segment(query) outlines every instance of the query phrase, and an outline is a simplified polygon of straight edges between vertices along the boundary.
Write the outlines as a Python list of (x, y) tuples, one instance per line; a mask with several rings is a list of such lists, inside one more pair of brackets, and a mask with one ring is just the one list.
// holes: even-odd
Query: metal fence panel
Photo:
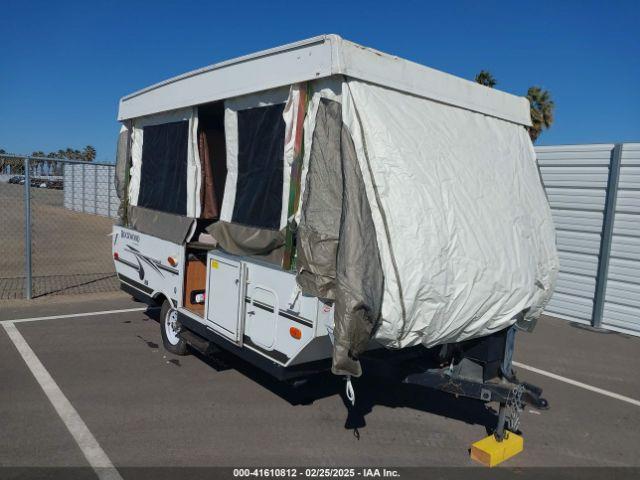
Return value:
[(640, 143), (628, 143), (621, 146), (620, 168), (612, 238), (603, 314), (602, 325), (611, 328), (640, 333)]
[(65, 164), (64, 169), (65, 195), (64, 202), (65, 208), (79, 212), (101, 215), (116, 218), (119, 204), (114, 184), (114, 167), (110, 165), (76, 164)]
[(598, 272), (610, 161), (614, 147), (614, 144), (596, 144), (592, 145), (570, 145), (537, 147), (536, 150), (542, 178), (549, 200), (557, 232), (557, 240), (560, 262), (560, 270), (556, 290), (546, 310), (548, 314), (583, 323), (591, 323), (593, 314)]
[(25, 215), (24, 206), (24, 186), (19, 183), (24, 180), (24, 168), (22, 159), (8, 159), (2, 162), (0, 180), (0, 245), (2, 245), (2, 255), (0, 255), (0, 299), (16, 298), (16, 292), (20, 298), (25, 289), (24, 281), (25, 277), (24, 220)]
[[(0, 239), (4, 252), (0, 259), (0, 300), (26, 297), (70, 293), (90, 293), (117, 290), (118, 286), (110, 251), (113, 217), (117, 215), (118, 200), (113, 187), (114, 165), (6, 155), (0, 155)], [(24, 223), (30, 215), (30, 223)], [(29, 203), (30, 209), (24, 208)]]

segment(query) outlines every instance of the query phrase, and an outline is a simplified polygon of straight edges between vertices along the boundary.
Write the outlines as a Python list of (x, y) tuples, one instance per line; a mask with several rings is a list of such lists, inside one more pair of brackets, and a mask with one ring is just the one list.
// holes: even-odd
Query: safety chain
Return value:
[(508, 430), (512, 432), (517, 432), (520, 424), (520, 417), (524, 407), (522, 400), (522, 396), (524, 391), (524, 385), (518, 384), (509, 394), (506, 403), (506, 424)]

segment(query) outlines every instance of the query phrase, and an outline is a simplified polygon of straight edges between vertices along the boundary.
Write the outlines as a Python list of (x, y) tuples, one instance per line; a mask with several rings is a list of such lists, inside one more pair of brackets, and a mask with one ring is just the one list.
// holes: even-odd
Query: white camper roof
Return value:
[(531, 125), (528, 99), (489, 88), (470, 81), (347, 41), (336, 35), (323, 35), (219, 63), (172, 78), (126, 96), (120, 100), (118, 117), (120, 121), (215, 101), (334, 75), (343, 75), (410, 94), (484, 114), (522, 125)]

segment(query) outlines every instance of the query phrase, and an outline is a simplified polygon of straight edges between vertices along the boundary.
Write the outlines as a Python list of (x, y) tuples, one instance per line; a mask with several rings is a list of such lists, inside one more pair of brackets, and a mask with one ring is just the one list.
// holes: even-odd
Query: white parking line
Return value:
[(159, 307), (137, 307), (135, 308), (90, 312), (58, 315), (26, 318), (0, 321), (1, 324), (10, 323), (18, 323), (40, 321), (87, 316), (93, 316), (132, 312), (151, 310), (157, 309)]
[(640, 406), (640, 400), (638, 400), (596, 387), (565, 377), (518, 362), (512, 361), (513, 365), (520, 368), (560, 381), (581, 388), (625, 402), (629, 403), (636, 406)]
[(109, 480), (122, 480), (121, 476), (75, 409), (69, 401), (13, 323), (4, 321), (2, 325), (6, 332), (56, 411), (73, 437), (88, 462), (100, 479)]

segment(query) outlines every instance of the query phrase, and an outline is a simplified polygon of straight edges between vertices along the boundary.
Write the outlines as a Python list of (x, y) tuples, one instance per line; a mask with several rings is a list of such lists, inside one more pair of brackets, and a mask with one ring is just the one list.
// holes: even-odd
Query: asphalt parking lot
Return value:
[[(0, 308), (0, 415), (0, 467), (90, 467), (85, 454), (87, 438), (75, 438), (62, 420), (77, 421), (65, 411), (57, 411), (50, 397), (59, 389), (108, 460), (125, 479), (127, 467), (232, 466), (474, 466), (467, 448), (495, 424), (495, 410), (476, 402), (417, 388), (391, 388), (361, 380), (356, 383), (358, 413), (349, 419), (341, 393), (343, 382), (330, 376), (315, 379), (302, 396), (242, 362), (223, 355), (208, 361), (195, 355), (177, 357), (163, 351), (156, 311), (144, 311), (144, 306), (119, 293), (43, 301), (3, 303)], [(639, 466), (640, 424), (640, 339), (615, 333), (595, 333), (558, 319), (542, 318), (534, 334), (520, 334), (515, 356), (519, 378), (542, 387), (552, 408), (541, 412), (526, 406), (520, 425), (526, 442), (524, 452), (504, 463), (503, 467)], [(37, 381), (30, 369), (40, 361), (54, 385)], [(15, 330), (34, 354), (25, 361), (16, 344)], [(358, 424), (359, 441), (348, 427)], [(119, 311), (93, 316), (85, 312)], [(91, 470), (86, 469), (87, 478), (96, 478)], [(8, 320), (28, 319), (14, 324)]]

